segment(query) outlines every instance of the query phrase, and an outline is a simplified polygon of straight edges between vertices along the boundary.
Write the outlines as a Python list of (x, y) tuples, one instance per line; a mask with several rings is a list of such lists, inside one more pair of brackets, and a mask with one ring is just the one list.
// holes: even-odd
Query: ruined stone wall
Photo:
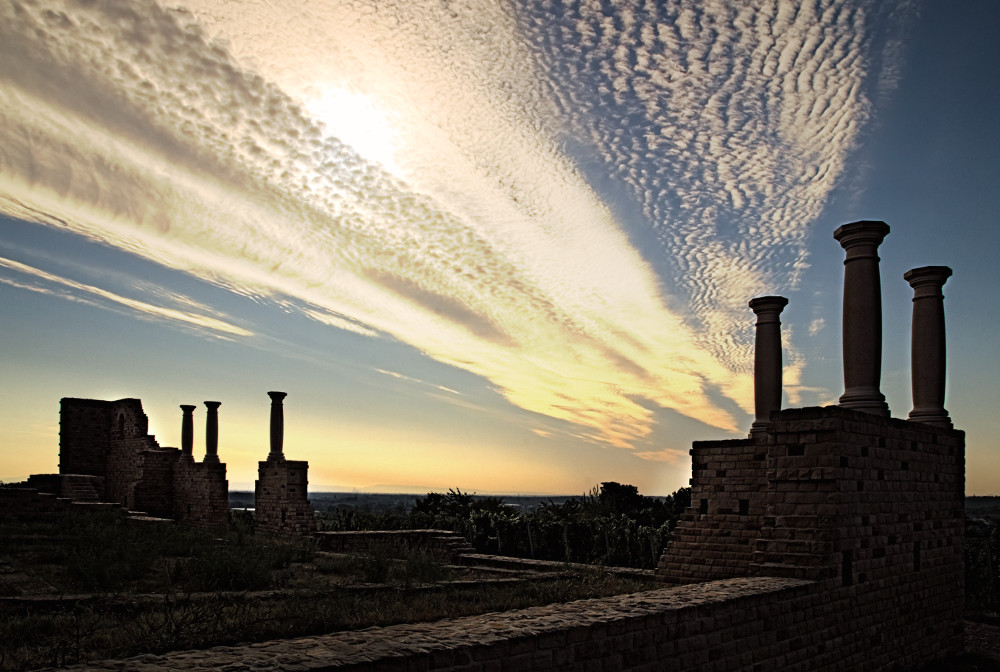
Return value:
[(105, 401), (73, 398), (63, 398), (60, 403), (60, 441), (59, 474), (82, 474), (106, 477), (107, 460), (111, 435), (111, 404)]
[(679, 520), (667, 550), (661, 557), (656, 574), (659, 580), (669, 583), (693, 583), (748, 575), (754, 549), (764, 517), (767, 489), (765, 462), (767, 455), (766, 438), (695, 442), (690, 452), (692, 459), (692, 506), (686, 510)]
[(41, 491), (35, 488), (6, 486), (0, 488), (0, 516), (20, 516), (51, 513), (62, 513), (68, 510), (70, 504), (69, 500), (59, 497), (56, 493)]
[[(168, 448), (155, 450), (143, 450), (138, 453), (136, 461), (136, 479), (132, 489), (132, 509), (158, 517), (172, 517), (174, 508), (173, 471), (181, 453), (178, 449)], [(143, 443), (139, 443), (136, 447), (142, 448)]]
[[(111, 441), (107, 464), (106, 491), (106, 500), (120, 504), (129, 509), (144, 510), (137, 499), (136, 488), (143, 479), (147, 453), (159, 453), (163, 452), (153, 438), (148, 436), (117, 438)], [(163, 511), (163, 504), (158, 500), (155, 490), (148, 488), (137, 495), (144, 506), (151, 506), (158, 511)], [(150, 458), (150, 466), (153, 471), (162, 466), (165, 454), (158, 459), (155, 455)], [(156, 482), (156, 475), (151, 473), (150, 477)], [(162, 473), (158, 483), (164, 483)]]
[(310, 534), (316, 530), (316, 522), (313, 509), (307, 498), (308, 473), (308, 461), (289, 461), (281, 459), (259, 462), (259, 477), (255, 484), (255, 526), (258, 531), (275, 534)]
[(138, 399), (123, 399), (114, 402), (68, 398), (62, 400), (60, 437), (61, 473), (63, 487), (73, 481), (68, 474), (88, 474), (104, 478), (100, 499), (157, 517), (170, 517), (204, 527), (224, 528), (228, 518), (228, 484), (225, 464), (198, 464), (180, 461), (181, 450), (174, 448), (161, 448), (155, 438), (148, 434), (148, 419)]
[(174, 462), (172, 478), (173, 506), (172, 515), (176, 520), (201, 527), (213, 529), (225, 529), (228, 524), (228, 482), (226, 478), (226, 465), (221, 463)]
[[(773, 417), (769, 432), (755, 441), (697, 442), (693, 449), (692, 505), (660, 562), (657, 578), (669, 582), (691, 582), (701, 576), (720, 577), (743, 565), (745, 574), (817, 580), (827, 603), (836, 606), (823, 630), (849, 651), (868, 651), (873, 659), (891, 660), (914, 649), (928, 653), (960, 650), (963, 594), (964, 476), (964, 436), (963, 432), (833, 407), (785, 410)], [(754, 504), (753, 490), (761, 472), (767, 485), (761, 496), (763, 518)], [(729, 512), (746, 492), (750, 500), (746, 520)], [(718, 474), (729, 453), (733, 462), (757, 467)], [(758, 537), (746, 544), (747, 530), (759, 524)], [(761, 448), (766, 448), (765, 460), (757, 459)]]

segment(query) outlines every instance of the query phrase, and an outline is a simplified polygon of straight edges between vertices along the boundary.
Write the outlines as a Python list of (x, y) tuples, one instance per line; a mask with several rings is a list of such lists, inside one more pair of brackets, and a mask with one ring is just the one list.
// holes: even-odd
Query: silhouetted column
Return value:
[(766, 296), (752, 299), (748, 305), (757, 316), (754, 361), (754, 386), (755, 420), (752, 424), (750, 434), (753, 435), (765, 432), (770, 424), (770, 413), (780, 410), (782, 387), (782, 354), (779, 315), (788, 302), (787, 298), (779, 296)]
[(268, 461), (275, 461), (284, 460), (283, 449), (283, 411), (282, 400), (287, 396), (285, 392), (272, 391), (267, 393), (272, 401), (271, 407), (270, 424), (270, 452), (268, 456)]
[(913, 408), (909, 414), (910, 420), (948, 428), (953, 426), (949, 416), (943, 405), (945, 394), (946, 349), (943, 285), (952, 274), (952, 269), (945, 266), (928, 266), (910, 270), (902, 276), (914, 290), (911, 345), (911, 376)]
[(846, 251), (843, 308), (843, 361), (845, 390), (839, 401), (841, 407), (887, 416), (889, 411), (880, 387), (882, 332), (881, 298), (878, 247), (889, 231), (888, 225), (880, 221), (860, 221), (840, 226), (833, 235)]
[(182, 421), (181, 448), (181, 453), (180, 460), (186, 462), (193, 462), (193, 410), (197, 407), (194, 405), (179, 405), (183, 412)]
[(214, 401), (204, 401), (207, 408), (206, 433), (206, 452), (204, 460), (205, 463), (219, 463), (218, 452), (218, 408), (222, 402)]

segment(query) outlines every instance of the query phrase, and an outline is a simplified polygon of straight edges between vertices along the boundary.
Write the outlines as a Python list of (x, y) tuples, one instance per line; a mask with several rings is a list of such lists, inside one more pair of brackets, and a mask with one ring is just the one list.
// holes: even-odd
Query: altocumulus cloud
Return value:
[[(655, 404), (720, 428), (737, 430), (732, 404), (750, 410), (748, 296), (794, 285), (806, 262), (803, 241), (866, 117), (866, 12), (857, 2), (735, 4), (731, 3), (537, 4), (394, 2), (315, 2), (303, 9), (247, 3), (238, 11), (208, 0), (179, 10), (142, 2), (24, 0), (0, 6), (0, 213), (64, 227), (240, 292), (303, 301), (312, 319), (371, 337), (388, 334), (439, 360), (484, 376), (514, 405), (581, 426), (583, 438), (629, 448), (651, 431)], [(638, 230), (653, 231), (661, 247), (640, 253), (629, 239)], [(644, 459), (672, 459), (668, 454), (642, 453)]]

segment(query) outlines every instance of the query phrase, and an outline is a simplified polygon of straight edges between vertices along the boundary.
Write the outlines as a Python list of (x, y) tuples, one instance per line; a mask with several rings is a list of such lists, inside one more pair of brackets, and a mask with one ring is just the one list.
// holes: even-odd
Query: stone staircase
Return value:
[(60, 496), (75, 502), (99, 502), (103, 500), (104, 479), (97, 476), (70, 474), (65, 474), (61, 477)]

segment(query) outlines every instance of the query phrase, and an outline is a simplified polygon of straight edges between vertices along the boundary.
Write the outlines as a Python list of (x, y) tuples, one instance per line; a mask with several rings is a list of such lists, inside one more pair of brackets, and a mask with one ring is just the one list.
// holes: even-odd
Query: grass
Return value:
[(13, 570), (43, 580), (68, 597), (36, 604), (17, 599), (0, 607), (0, 670), (25, 670), (148, 653), (317, 634), (382, 625), (433, 620), (638, 591), (653, 587), (647, 582), (615, 578), (603, 572), (564, 572), (551, 579), (497, 583), (451, 580), (476, 578), (472, 570), (443, 566), (421, 551), (396, 560), (377, 546), (355, 555), (322, 554), (303, 540), (263, 540), (238, 531), (222, 536), (177, 526), (135, 527), (114, 515), (81, 515), (45, 521), (15, 521), (0, 518), (0, 559)]

